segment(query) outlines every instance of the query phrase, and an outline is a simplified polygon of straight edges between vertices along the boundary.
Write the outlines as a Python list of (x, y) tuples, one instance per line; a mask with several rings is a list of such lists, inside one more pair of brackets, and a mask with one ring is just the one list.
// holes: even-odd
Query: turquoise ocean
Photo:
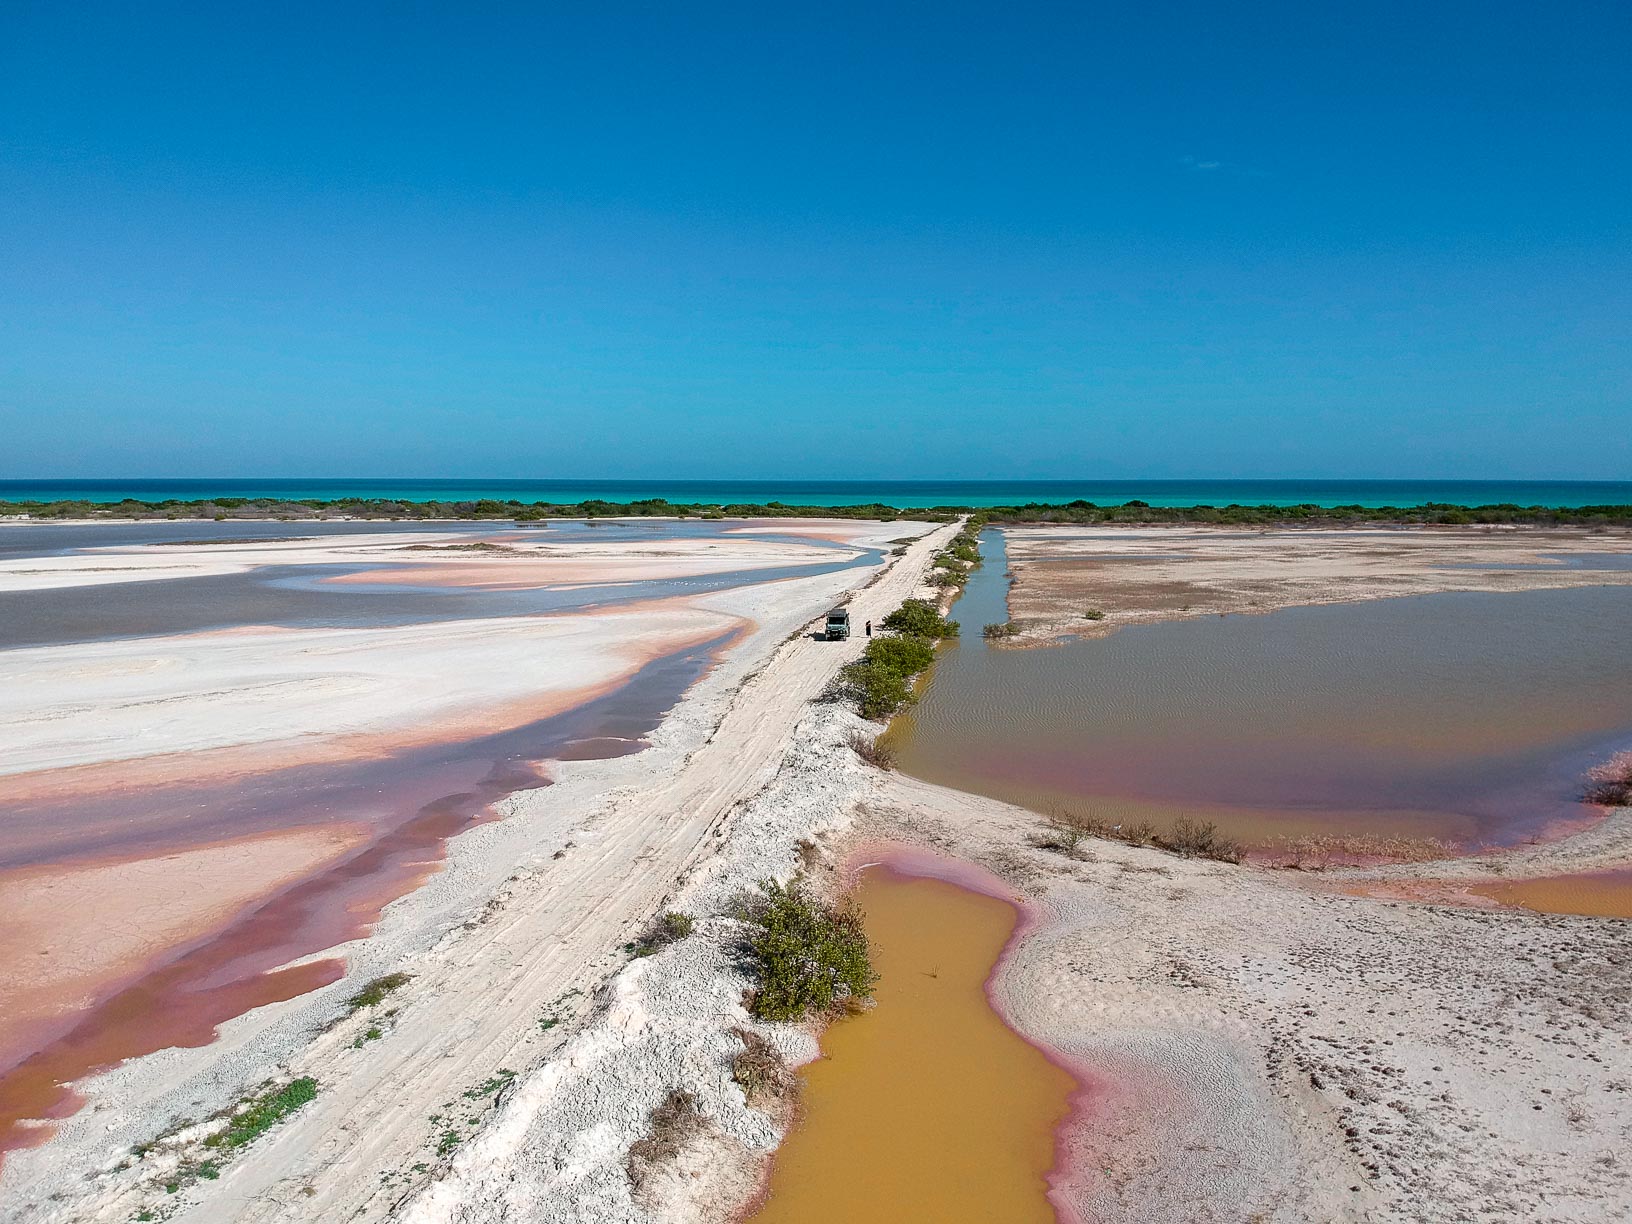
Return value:
[(1232, 505), (1414, 506), (1432, 502), (1467, 505), (1502, 504), (1567, 507), (1632, 504), (1632, 481), (1316, 480), (1118, 480), (940, 481), (420, 479), (108, 479), (0, 481), (0, 501), (86, 500), (91, 502), (197, 500), (218, 497), (302, 499), (376, 498), (409, 501), (500, 501), (574, 503), (595, 499), (619, 503), (658, 497), (675, 503), (829, 505), (881, 504), (899, 507), (1023, 505), (1029, 503), (1064, 503), (1080, 499), (1107, 506), (1137, 500), (1156, 506)]

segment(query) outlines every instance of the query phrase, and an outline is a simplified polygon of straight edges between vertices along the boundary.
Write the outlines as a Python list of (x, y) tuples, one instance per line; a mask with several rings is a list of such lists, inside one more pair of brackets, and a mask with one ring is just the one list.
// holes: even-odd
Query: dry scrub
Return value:
[(848, 745), (862, 761), (877, 768), (888, 771), (895, 769), (897, 762), (895, 753), (876, 736), (870, 736), (858, 730), (851, 733), (847, 740)]
[(653, 1173), (675, 1161), (686, 1146), (706, 1128), (706, 1119), (698, 1108), (696, 1096), (688, 1091), (676, 1088), (672, 1090), (652, 1112), (647, 1133), (629, 1147), (626, 1168), (627, 1176), (638, 1195)]
[(731, 1031), (743, 1044), (743, 1050), (733, 1057), (731, 1078), (742, 1088), (749, 1104), (758, 1106), (792, 1100), (797, 1094), (798, 1081), (778, 1049), (758, 1033), (744, 1027), (734, 1027)]
[(1241, 843), (1220, 834), (1214, 823), (1181, 818), (1164, 834), (1147, 821), (1111, 823), (1089, 814), (1075, 813), (1060, 809), (1049, 814), (1046, 823), (1047, 832), (1034, 841), (1039, 847), (1078, 857), (1085, 857), (1080, 845), (1085, 838), (1093, 837), (1138, 846), (1152, 846), (1186, 857), (1199, 857), (1232, 863), (1241, 863), (1247, 854)]

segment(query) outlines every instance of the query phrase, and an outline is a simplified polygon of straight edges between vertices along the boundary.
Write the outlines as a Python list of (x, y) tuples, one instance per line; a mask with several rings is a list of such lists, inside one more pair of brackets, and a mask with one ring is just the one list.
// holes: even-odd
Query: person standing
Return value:
[(870, 620), (865, 621), (865, 634), (869, 639), (872, 635), (872, 624)]

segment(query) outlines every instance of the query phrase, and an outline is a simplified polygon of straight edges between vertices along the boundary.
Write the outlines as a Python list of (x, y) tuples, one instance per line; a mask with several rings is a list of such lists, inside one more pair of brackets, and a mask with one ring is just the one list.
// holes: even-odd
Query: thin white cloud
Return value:
[(1192, 154), (1187, 154), (1177, 159), (1179, 165), (1194, 173), (1206, 173), (1221, 172), (1228, 175), (1259, 178), (1271, 176), (1269, 172)]

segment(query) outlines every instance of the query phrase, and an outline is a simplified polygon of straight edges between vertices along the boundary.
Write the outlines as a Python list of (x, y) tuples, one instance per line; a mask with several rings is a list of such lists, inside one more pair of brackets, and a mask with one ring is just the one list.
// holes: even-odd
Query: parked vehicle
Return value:
[(848, 609), (840, 607), (829, 611), (826, 620), (824, 638), (829, 641), (835, 641), (848, 639), (850, 635), (850, 619)]

